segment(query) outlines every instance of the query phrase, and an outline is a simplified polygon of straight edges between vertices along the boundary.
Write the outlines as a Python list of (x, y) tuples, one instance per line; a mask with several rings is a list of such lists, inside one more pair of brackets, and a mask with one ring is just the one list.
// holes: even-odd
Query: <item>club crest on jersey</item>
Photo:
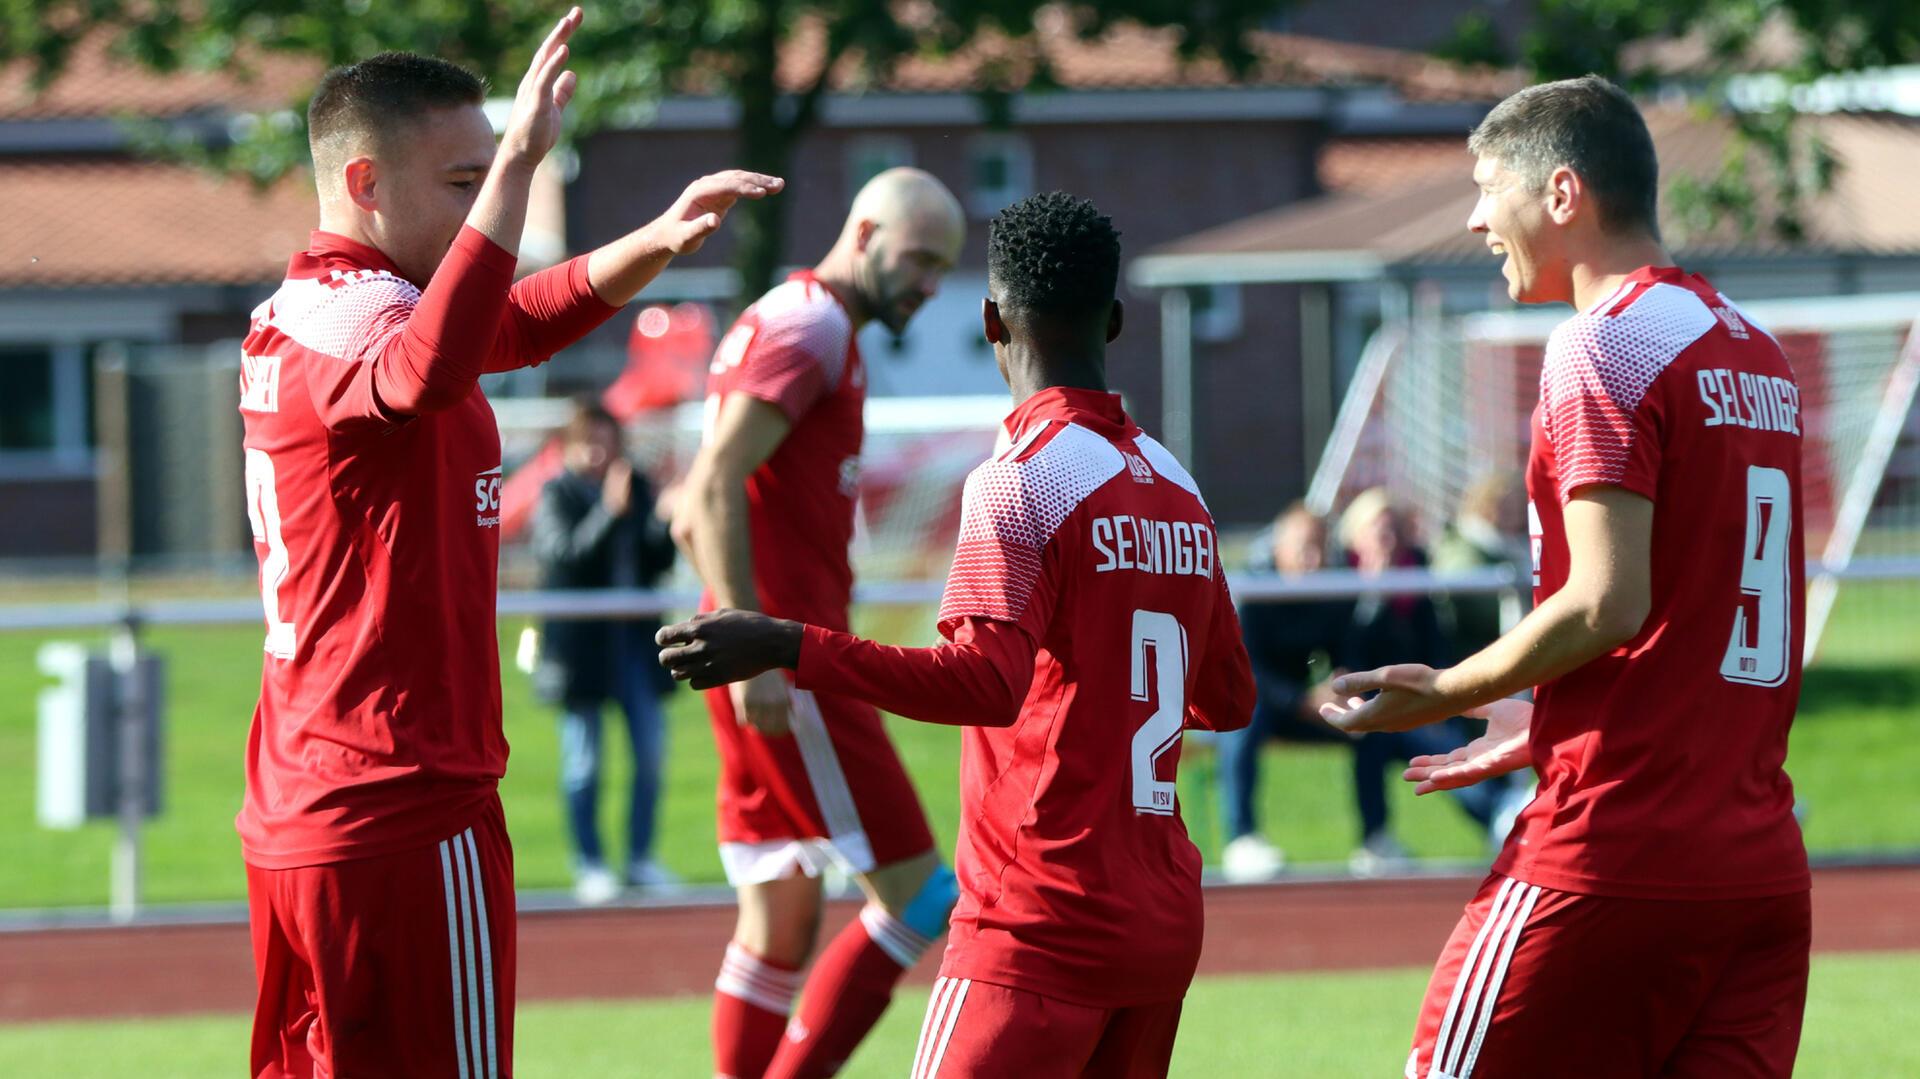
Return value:
[(275, 356), (263, 356), (243, 355), (240, 376), (240, 406), (242, 410), (263, 413), (278, 413), (278, 382), (282, 358)]
[(498, 527), (500, 523), (501, 490), (503, 470), (499, 465), (492, 469), (479, 473), (475, 482), (474, 491), (477, 527)]
[(1711, 309), (1719, 319), (1732, 337), (1741, 340), (1748, 340), (1750, 335), (1743, 321), (1737, 312), (1728, 307), (1715, 307)]
[(1151, 484), (1155, 482), (1153, 470), (1146, 460), (1141, 456), (1122, 450), (1122, 454), (1125, 459), (1132, 479), (1137, 483), (1144, 484)]

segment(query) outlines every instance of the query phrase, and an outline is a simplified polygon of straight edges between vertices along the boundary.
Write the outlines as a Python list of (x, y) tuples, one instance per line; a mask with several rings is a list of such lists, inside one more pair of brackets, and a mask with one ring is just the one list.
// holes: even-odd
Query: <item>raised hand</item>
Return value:
[(498, 153), (506, 160), (530, 166), (541, 161), (557, 142), (560, 133), (562, 111), (573, 95), (577, 80), (573, 72), (564, 69), (569, 57), (567, 41), (583, 20), (582, 10), (577, 6), (569, 9), (536, 51), (517, 89), (512, 109), (502, 132)]
[(729, 210), (741, 199), (758, 199), (779, 193), (785, 187), (783, 178), (739, 170), (729, 170), (699, 178), (689, 185), (670, 209), (654, 222), (661, 244), (675, 256), (696, 252), (720, 226)]
[(1488, 725), (1485, 734), (1448, 754), (1414, 756), (1402, 777), (1416, 784), (1414, 791), (1416, 795), (1461, 788), (1529, 766), (1531, 762), (1529, 739), (1532, 703), (1517, 699), (1504, 699), (1464, 712), (1468, 716), (1487, 719)]

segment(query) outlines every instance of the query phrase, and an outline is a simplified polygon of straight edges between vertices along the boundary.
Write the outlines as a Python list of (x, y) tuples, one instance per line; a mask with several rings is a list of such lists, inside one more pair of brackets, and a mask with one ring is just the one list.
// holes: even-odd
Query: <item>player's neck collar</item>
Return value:
[(342, 258), (353, 262), (358, 269), (380, 270), (399, 275), (398, 268), (384, 253), (371, 246), (336, 233), (316, 229), (311, 231), (308, 254), (317, 259)]
[(1116, 392), (1064, 387), (1049, 387), (1033, 394), (1014, 408), (1005, 421), (1008, 431), (1016, 435), (1036, 422), (1049, 419), (1059, 419), (1091, 426), (1126, 428), (1132, 425), (1123, 408), (1120, 395)]

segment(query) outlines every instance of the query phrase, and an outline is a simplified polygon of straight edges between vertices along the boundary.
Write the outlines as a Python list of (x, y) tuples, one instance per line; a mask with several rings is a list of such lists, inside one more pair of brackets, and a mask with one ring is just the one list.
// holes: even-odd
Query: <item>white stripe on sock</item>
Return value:
[(904, 969), (911, 969), (919, 960), (932, 942), (917, 933), (895, 918), (883, 908), (870, 904), (862, 908), (858, 916), (871, 940)]

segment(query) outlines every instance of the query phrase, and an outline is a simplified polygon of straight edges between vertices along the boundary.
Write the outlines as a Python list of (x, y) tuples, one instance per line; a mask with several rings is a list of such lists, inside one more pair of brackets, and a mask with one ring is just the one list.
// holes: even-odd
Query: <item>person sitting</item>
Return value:
[[(1371, 732), (1351, 740), (1353, 785), (1361, 839), (1348, 864), (1355, 875), (1372, 876), (1398, 869), (1410, 855), (1391, 831), (1385, 768), (1416, 756), (1448, 752), (1460, 742), (1463, 733), (1449, 722), (1404, 732)], [(1438, 667), (1449, 663), (1454, 653), (1433, 598), (1423, 594), (1391, 595), (1377, 593), (1358, 597), (1335, 663), (1344, 670), (1368, 670), (1395, 662), (1419, 662)], [(1340, 519), (1340, 538), (1352, 565), (1364, 576), (1377, 576), (1391, 569), (1423, 567), (1427, 561), (1424, 551), (1412, 542), (1412, 530), (1385, 488), (1372, 488), (1355, 497)], [(1499, 790), (1475, 787), (1452, 792), (1458, 805), (1483, 829), (1490, 827)]]
[[(1261, 833), (1257, 812), (1261, 748), (1271, 737), (1299, 741), (1346, 741), (1346, 736), (1330, 728), (1319, 716), (1319, 706), (1332, 698), (1325, 684), (1331, 655), (1340, 648), (1352, 616), (1353, 602), (1348, 599), (1241, 603), (1239, 610), (1243, 639), (1250, 657), (1258, 695), (1249, 727), (1215, 735), (1219, 804), (1227, 839), (1222, 851), (1222, 874), (1231, 882), (1270, 879), (1285, 866), (1284, 852)], [(1325, 564), (1327, 536), (1325, 523), (1301, 502), (1294, 502), (1277, 517), (1261, 550), (1281, 577), (1291, 579), (1320, 570)]]

